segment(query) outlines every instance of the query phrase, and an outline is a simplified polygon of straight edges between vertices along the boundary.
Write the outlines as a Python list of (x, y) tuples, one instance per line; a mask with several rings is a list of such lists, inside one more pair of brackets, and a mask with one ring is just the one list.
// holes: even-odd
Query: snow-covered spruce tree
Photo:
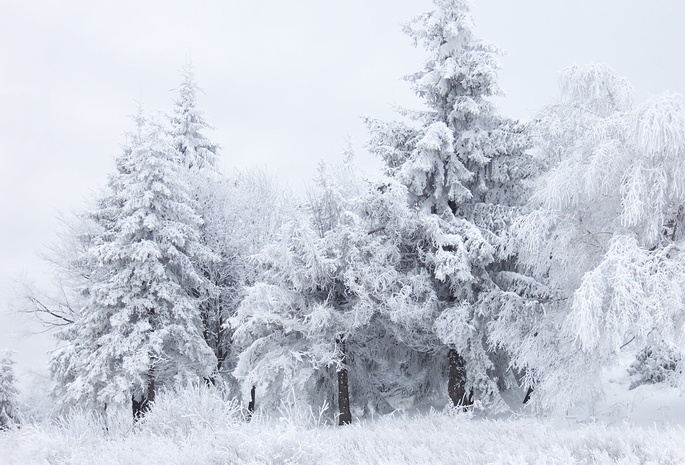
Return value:
[[(43, 325), (48, 328), (58, 329), (68, 327), (79, 319), (89, 297), (92, 279), (97, 276), (100, 263), (97, 257), (92, 253), (93, 249), (101, 244), (106, 231), (113, 227), (117, 209), (122, 205), (112, 193), (111, 186), (101, 190), (89, 199), (86, 206), (70, 215), (65, 215), (62, 219), (64, 230), (59, 234), (59, 238), (42, 257), (52, 266), (55, 287), (59, 290), (51, 294), (47, 294), (27, 285), (24, 294), (24, 311), (36, 315)], [(145, 124), (145, 119), (142, 106), (138, 105), (137, 111), (131, 116), (137, 130), (126, 135), (127, 140), (117, 163), (123, 163), (137, 145), (141, 145)]]
[(19, 422), (19, 413), (17, 401), (18, 391), (16, 385), (16, 380), (13, 367), (14, 363), (10, 353), (6, 352), (0, 356), (0, 430), (6, 429)]
[(192, 294), (199, 299), (204, 337), (216, 356), (217, 364), (210, 378), (214, 384), (224, 381), (231, 383), (230, 368), (225, 365), (230, 356), (230, 334), (223, 328), (225, 322), (231, 311), (228, 301), (233, 297), (231, 291), (236, 281), (232, 269), (230, 251), (226, 251), (227, 236), (221, 229), (228, 227), (222, 214), (228, 201), (223, 188), (223, 177), (220, 172), (218, 147), (205, 136), (204, 132), (213, 128), (208, 125), (203, 114), (197, 107), (197, 95), (200, 91), (195, 79), (191, 63), (187, 63), (182, 70), (183, 81), (177, 90), (172, 113), (169, 117), (169, 135), (176, 153), (175, 158), (180, 166), (179, 173), (190, 188), (189, 192), (196, 205), (196, 211), (202, 220), (199, 238), (200, 242), (215, 254), (208, 260), (204, 257), (194, 257), (193, 262), (195, 267), (206, 279), (201, 281), (202, 286), (191, 290)]
[(540, 311), (530, 313), (527, 318), (513, 319), (508, 331), (499, 335), (516, 355), (515, 362), (526, 369), (536, 387), (536, 399), (544, 406), (563, 410), (575, 404), (588, 404), (602, 395), (601, 372), (616, 362), (623, 351), (639, 352), (644, 347), (683, 347), (683, 297), (685, 289), (683, 243), (685, 192), (685, 111), (681, 96), (667, 95), (653, 98), (635, 110), (632, 106), (632, 88), (626, 80), (618, 77), (605, 65), (572, 66), (562, 72), (562, 94), (560, 102), (542, 111), (537, 127), (539, 154), (549, 167), (536, 186), (531, 204), (532, 211), (516, 221), (512, 238), (520, 260), (534, 278), (548, 286), (551, 297)]
[(95, 264), (88, 286), (86, 304), (73, 324), (57, 335), (65, 342), (52, 354), (51, 369), (58, 385), (57, 390), (67, 403), (101, 411), (131, 402), (135, 417), (145, 412), (159, 387), (171, 387), (209, 375), (217, 361), (203, 338), (197, 298), (188, 291), (200, 287), (205, 279), (193, 266), (193, 260), (201, 256), (208, 260), (213, 254), (199, 243), (200, 219), (174, 159), (176, 152), (160, 126), (138, 120), (138, 132), (116, 163), (116, 171), (109, 179), (109, 194), (90, 216), (104, 228), (87, 252)]
[(178, 153), (180, 163), (188, 168), (200, 171), (204, 169), (215, 172), (219, 171), (219, 146), (208, 139), (203, 132), (212, 128), (206, 121), (203, 114), (197, 107), (197, 95), (201, 90), (196, 82), (191, 63), (187, 63), (183, 69), (183, 82), (176, 91), (177, 96), (174, 102), (173, 112), (170, 118), (172, 142)]
[(479, 401), (493, 408), (503, 407), (498, 390), (507, 383), (507, 359), (490, 345), (487, 328), (497, 320), (499, 302), (506, 300), (507, 288), (515, 276), (511, 259), (499, 254), (500, 234), (516, 212), (515, 206), (526, 200), (522, 182), (533, 170), (531, 161), (525, 154), (528, 141), (524, 125), (498, 115), (489, 98), (500, 93), (496, 82), (498, 48), (476, 37), (467, 2), (460, 0), (436, 0), (437, 10), (416, 17), (406, 28), (407, 34), (427, 49), (429, 56), (423, 70), (408, 77), (416, 94), (423, 99), (428, 108), (423, 111), (402, 111), (411, 120), (407, 123), (368, 121), (372, 131), (371, 150), (383, 158), (388, 174), (407, 186), (411, 204), (423, 226), (423, 237), (409, 253), (418, 257), (418, 265), (431, 275), (436, 300), (425, 316), (442, 347), (446, 347), (449, 362), (448, 393), (453, 405), (470, 404), (474, 392)]

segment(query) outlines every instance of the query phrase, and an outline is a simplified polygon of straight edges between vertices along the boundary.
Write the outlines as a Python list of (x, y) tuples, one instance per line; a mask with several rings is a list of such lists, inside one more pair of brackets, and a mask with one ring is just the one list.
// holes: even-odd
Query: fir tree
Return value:
[(189, 61), (183, 69), (183, 80), (180, 86), (176, 91), (177, 96), (174, 102), (173, 112), (170, 118), (172, 143), (177, 151), (180, 163), (190, 169), (218, 171), (219, 167), (219, 146), (208, 139), (203, 132), (213, 128), (207, 124), (203, 114), (197, 107), (197, 95), (201, 90), (195, 81), (192, 65)]
[(507, 361), (489, 347), (488, 325), (497, 318), (497, 301), (506, 290), (499, 273), (512, 267), (508, 258), (500, 255), (500, 235), (526, 197), (522, 180), (528, 177), (533, 169), (525, 153), (527, 138), (525, 129), (521, 124), (498, 115), (489, 98), (500, 93), (496, 80), (498, 68), (496, 47), (476, 37), (467, 2), (460, 0), (436, 0), (437, 9), (416, 18), (405, 28), (408, 35), (425, 47), (429, 55), (423, 70), (408, 77), (416, 94), (423, 99), (428, 109), (424, 111), (403, 111), (410, 119), (409, 123), (369, 121), (372, 134), (371, 149), (385, 160), (387, 174), (406, 185), (424, 236), (410, 253), (418, 258), (414, 265), (425, 270), (431, 277), (435, 301), (427, 307), (424, 326), (430, 328), (441, 342), (431, 350), (440, 352), (440, 346), (447, 347), (448, 369), (448, 395), (455, 406), (472, 402), (472, 391), (476, 389), (480, 400), (493, 406), (503, 406), (498, 394), (499, 387), (507, 382)]
[(103, 410), (110, 406), (132, 401), (134, 415), (138, 416), (148, 408), (158, 387), (173, 386), (208, 375), (217, 361), (203, 339), (197, 298), (190, 294), (190, 289), (201, 287), (206, 279), (196, 271), (192, 261), (200, 257), (210, 261), (212, 255), (199, 241), (199, 229), (201, 222), (174, 160), (175, 151), (158, 125), (138, 121), (139, 132), (117, 162), (117, 171), (109, 180), (110, 193), (90, 216), (103, 227), (102, 233), (87, 250), (95, 265), (87, 292), (87, 300), (79, 318), (58, 336), (66, 342), (52, 356), (51, 367), (66, 401)]
[(13, 367), (14, 363), (9, 351), (0, 357), (0, 430), (6, 429), (19, 422), (19, 414), (17, 401), (18, 391), (16, 385), (16, 380)]

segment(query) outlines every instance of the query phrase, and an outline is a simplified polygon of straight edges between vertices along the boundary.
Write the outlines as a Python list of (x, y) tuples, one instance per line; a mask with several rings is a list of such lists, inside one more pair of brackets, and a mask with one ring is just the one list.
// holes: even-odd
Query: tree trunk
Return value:
[(151, 379), (146, 387), (145, 392), (137, 399), (135, 393), (132, 397), (132, 411), (134, 420), (136, 421), (143, 417), (146, 412), (150, 410), (151, 406), (154, 401), (155, 395), (155, 384), (153, 379)]
[(249, 421), (252, 417), (254, 413), (256, 406), (256, 401), (255, 403), (256, 395), (256, 386), (253, 385), (250, 392), (250, 400), (248, 404), (247, 420)]
[(454, 349), (449, 349), (448, 354), (449, 365), (448, 390), (448, 394), (453, 406), (458, 407), (464, 407), (472, 404), (472, 391), (466, 392), (466, 370), (464, 358)]
[(338, 396), (339, 418), (339, 425), (351, 424), (352, 422), (349, 399), (348, 372), (346, 366), (346, 343), (342, 336), (336, 336), (336, 342), (340, 348), (342, 356), (341, 359), (340, 367), (337, 371), (338, 383)]
[(532, 386), (529, 386), (527, 390), (523, 400), (523, 404), (527, 404), (529, 401), (534, 390)]

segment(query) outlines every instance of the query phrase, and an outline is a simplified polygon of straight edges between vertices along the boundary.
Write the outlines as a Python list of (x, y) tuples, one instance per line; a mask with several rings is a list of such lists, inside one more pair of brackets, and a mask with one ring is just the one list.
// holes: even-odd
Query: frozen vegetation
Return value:
[(269, 419), (256, 415), (248, 424), (236, 403), (226, 402), (207, 389), (194, 388), (172, 395), (160, 395), (153, 410), (134, 427), (129, 414), (111, 417), (106, 422), (93, 414), (73, 413), (57, 421), (34, 424), (0, 434), (0, 463), (11, 465), (42, 463), (70, 465), (139, 464), (301, 464), (452, 464), (457, 463), (480, 464), (676, 464), (685, 462), (685, 450), (682, 446), (683, 429), (659, 423), (641, 427), (619, 421), (610, 427), (604, 423), (584, 424), (533, 417), (502, 420), (472, 418), (468, 415), (436, 411), (410, 416), (397, 412), (393, 415), (362, 421), (342, 428), (324, 423), (318, 412), (289, 410), (281, 419)]
[(490, 99), (497, 94), (498, 48), (476, 36), (467, 1), (435, 0), (436, 9), (409, 21), (404, 30), (427, 54), (425, 66), (406, 80), (425, 106), (419, 110), (400, 109), (397, 122), (366, 119), (370, 132), (369, 150), (384, 161), (383, 175), (369, 178), (356, 167), (352, 146), (341, 164), (321, 162), (318, 175), (304, 197), (282, 191), (269, 177), (256, 171), (225, 175), (218, 170), (219, 148), (204, 134), (211, 129), (197, 105), (198, 86), (188, 65), (170, 115), (148, 118), (140, 109), (105, 188), (70, 219), (52, 257), (61, 294), (48, 301), (29, 291), (26, 305), (53, 326), (60, 345), (51, 355), (51, 404), (18, 403), (10, 359), (0, 361), (0, 461), (11, 463), (313, 463), (538, 463), (683, 463), (685, 306), (685, 107), (680, 95), (666, 94), (634, 106), (632, 86), (605, 65), (572, 66), (561, 72), (561, 97), (528, 124), (501, 115)]

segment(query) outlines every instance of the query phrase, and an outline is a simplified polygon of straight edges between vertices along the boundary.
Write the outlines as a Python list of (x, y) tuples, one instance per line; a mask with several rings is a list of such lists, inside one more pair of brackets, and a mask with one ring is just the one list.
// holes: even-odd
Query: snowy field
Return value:
[(622, 397), (621, 401), (598, 411), (595, 417), (569, 415), (562, 419), (525, 417), (496, 420), (433, 412), (413, 417), (401, 414), (363, 421), (344, 427), (326, 425), (317, 414), (301, 415), (289, 410), (289, 420), (270, 420), (257, 417), (250, 423), (245, 422), (236, 408), (207, 391), (193, 391), (179, 397), (162, 396), (144, 421), (132, 428), (127, 415), (105, 425), (91, 416), (74, 414), (56, 422), (40, 421), (17, 430), (0, 433), (0, 463), (4, 465), (45, 464), (156, 464), (394, 464), (685, 464), (685, 431), (682, 426), (684, 401), (673, 389), (641, 387)]
[(247, 424), (230, 423), (222, 425), (203, 424), (199, 419), (191, 420), (193, 428), (171, 427), (162, 433), (143, 425), (131, 431), (105, 434), (90, 421), (76, 417), (60, 426), (46, 427), (33, 426), (0, 435), (1, 464), (81, 464), (88, 465), (111, 464), (265, 464), (276, 463), (299, 464), (533, 464), (685, 464), (684, 432), (681, 428), (649, 429), (628, 426), (610, 427), (596, 425), (573, 429), (554, 426), (546, 422), (527, 419), (503, 421), (477, 420), (435, 414), (411, 418), (386, 418), (345, 427), (320, 427), (304, 428), (289, 424)]

